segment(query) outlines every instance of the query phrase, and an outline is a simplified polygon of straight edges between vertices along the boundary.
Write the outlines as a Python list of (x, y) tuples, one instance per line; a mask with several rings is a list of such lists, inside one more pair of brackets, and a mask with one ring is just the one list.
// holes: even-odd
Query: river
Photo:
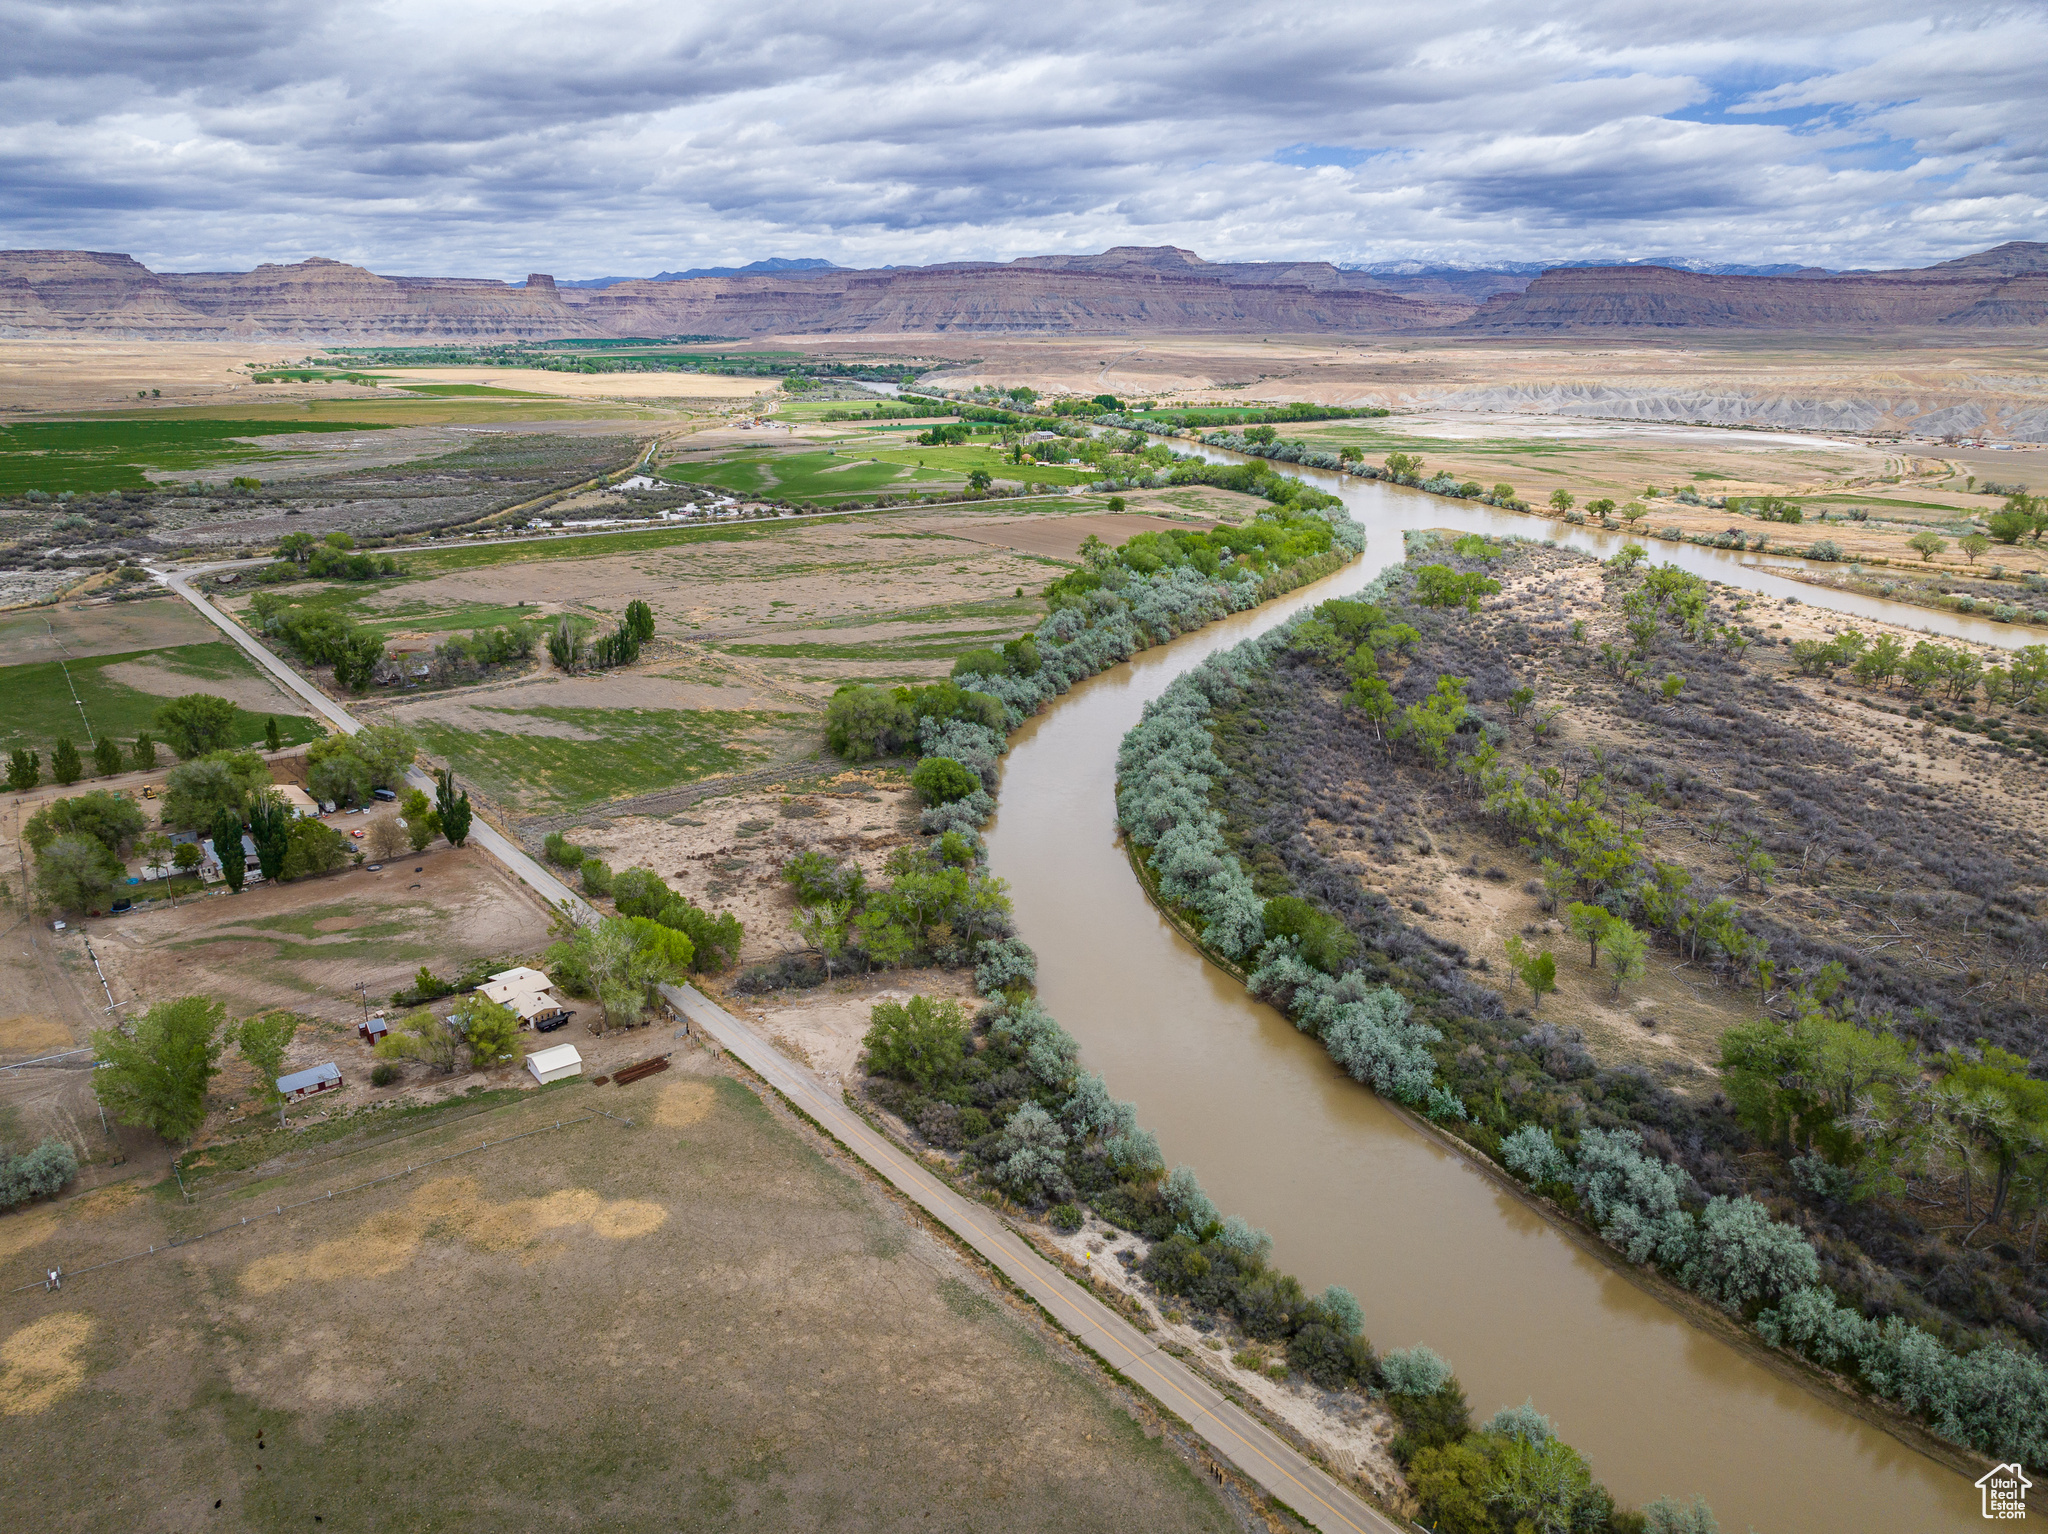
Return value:
[[(1834, 1399), (1703, 1330), (1396, 1114), (1330, 1063), (1322, 1048), (1204, 959), (1150, 905), (1115, 839), (1114, 776), (1117, 747), (1148, 701), (1206, 656), (1269, 628), (1305, 606), (1359, 589), (1401, 556), (1403, 527), (1440, 527), (1528, 536), (1551, 529), (1546, 521), (1393, 486), (1283, 467), (1341, 495), (1372, 541), (1363, 560), (1312, 587), (1161, 646), (1073, 689), (1014, 736), (989, 839), (993, 870), (1011, 883), (1020, 931), (1040, 955), (1040, 998), (1081, 1044), (1083, 1059), (1158, 1132), (1168, 1163), (1192, 1165), (1219, 1206), (1271, 1231), (1277, 1264), (1313, 1290), (1338, 1282), (1361, 1296), (1369, 1334), (1382, 1350), (1424, 1341), (1454, 1362), (1478, 1418), (1532, 1397), (1624, 1503), (1704, 1494), (1727, 1534), (1846, 1530), (1916, 1534), (1978, 1525), (1978, 1496), (1969, 1481), (1845, 1410)], [(1785, 580), (1751, 555), (1651, 542), (1652, 555), (1721, 581), (1965, 638), (2011, 645), (2039, 638), (2022, 629), (1832, 593)], [(1601, 554), (1620, 547), (1621, 536), (1560, 527), (1558, 540)]]

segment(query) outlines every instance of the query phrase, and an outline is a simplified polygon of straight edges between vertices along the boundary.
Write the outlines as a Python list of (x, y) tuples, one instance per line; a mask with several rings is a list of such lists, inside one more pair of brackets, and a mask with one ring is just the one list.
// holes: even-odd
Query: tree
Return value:
[(1286, 937), (1294, 938), (1302, 959), (1332, 975), (1356, 949), (1356, 938), (1337, 917), (1319, 909), (1310, 902), (1295, 896), (1282, 896), (1266, 902), (1263, 915), (1265, 937), (1270, 940)]
[(2048, 1084), (2027, 1076), (2028, 1060), (1996, 1047), (1981, 1043), (1979, 1060), (1972, 1061), (1953, 1049), (1944, 1058), (1945, 1074), (1938, 1084), (1938, 1110), (1962, 1139), (1985, 1153), (1992, 1162), (1992, 1201), (1986, 1218), (1995, 1223), (2002, 1217), (2014, 1176), (2024, 1158), (2048, 1145)]
[(166, 870), (172, 857), (173, 845), (169, 836), (159, 830), (147, 833), (138, 840), (135, 848), (146, 876), (154, 869), (156, 876), (161, 877)]
[(1526, 960), (1520, 971), (1521, 978), (1532, 994), (1532, 1010), (1539, 1010), (1542, 997), (1556, 990), (1556, 966), (1554, 955), (1546, 949)]
[(88, 836), (116, 854), (144, 830), (147, 822), (139, 806), (133, 801), (102, 789), (53, 801), (40, 809), (22, 826), (22, 838), (32, 850), (39, 852), (61, 836)]
[(992, 482), (992, 475), (984, 468), (978, 467), (970, 471), (967, 480), (968, 490), (978, 493), (987, 490)]
[(1969, 563), (1973, 565), (1979, 556), (1990, 548), (1990, 541), (1985, 535), (1973, 531), (1958, 539), (1958, 545), (1965, 554)]
[(70, 835), (52, 841), (39, 854), (36, 867), (37, 886), (44, 900), (55, 910), (85, 911), (98, 908), (114, 885), (126, 872), (120, 858), (99, 842), (85, 835)]
[(203, 860), (203, 854), (200, 846), (192, 841), (175, 844), (172, 854), (173, 865), (180, 872), (189, 874), (199, 866)]
[(916, 739), (917, 717), (910, 704), (890, 690), (877, 687), (856, 685), (841, 688), (829, 702), (826, 717), (828, 745), (836, 754), (849, 761), (859, 762), (896, 753)]
[(1566, 511), (1570, 510), (1575, 503), (1575, 499), (1572, 494), (1561, 488), (1553, 490), (1549, 498), (1549, 503), (1555, 511), (1561, 514)]
[(951, 803), (968, 797), (982, 788), (981, 777), (958, 761), (943, 756), (929, 756), (922, 759), (912, 774), (912, 785), (925, 805), (934, 806)]
[(695, 950), (691, 966), (697, 972), (719, 972), (737, 960), (745, 936), (741, 921), (729, 912), (713, 916), (687, 900), (677, 899), (666, 904), (656, 918), (661, 924), (683, 932), (691, 938)]
[(384, 659), (384, 642), (380, 636), (372, 632), (354, 631), (344, 641), (333, 662), (336, 684), (351, 692), (358, 693), (366, 691), (374, 678), (375, 671)]
[(303, 532), (293, 532), (280, 540), (276, 551), (279, 558), (291, 561), (303, 567), (311, 556), (315, 541), (311, 534)]
[(834, 964), (846, 946), (849, 920), (853, 906), (852, 900), (824, 900), (802, 908), (793, 923), (795, 930), (824, 960), (828, 981), (831, 977)]
[(1923, 531), (1908, 541), (1908, 546), (1921, 554), (1924, 563), (1930, 561), (1935, 556), (1945, 551), (1948, 546), (1947, 541), (1931, 531)]
[(958, 1002), (913, 996), (906, 1002), (883, 1001), (871, 1010), (871, 1026), (864, 1037), (869, 1073), (908, 1081), (928, 1091), (950, 1084), (964, 1061), (969, 1039), (968, 1022)]
[(440, 1017), (427, 1008), (419, 1008), (401, 1017), (374, 1049), (378, 1058), (389, 1060), (415, 1059), (444, 1074), (452, 1073), (460, 1059), (463, 1043), (462, 1037)]
[(369, 856), (380, 863), (397, 857), (408, 848), (408, 827), (400, 824), (398, 817), (384, 817), (373, 822), (364, 841)]
[(1575, 902), (1568, 907), (1569, 926), (1574, 936), (1589, 943), (1589, 967), (1598, 967), (1600, 945), (1616, 922), (1614, 915), (1601, 906)]
[(274, 1084), (283, 1072), (284, 1056), (299, 1024), (298, 1016), (289, 1012), (277, 1011), (245, 1019), (231, 1028), (227, 1034), (256, 1073), (256, 1094), (268, 1103), (275, 1104), (283, 1101)]
[(6, 783), (8, 790), (24, 794), (38, 785), (41, 777), (41, 763), (39, 753), (24, 747), (10, 752)]
[(349, 853), (350, 839), (317, 819), (297, 818), (290, 821), (282, 874), (287, 880), (331, 872), (342, 865)]
[(222, 811), (213, 823), (212, 836), (216, 857), (228, 887), (233, 893), (240, 893), (246, 878), (245, 856), (241, 843), (243, 825), (240, 814), (234, 811)]
[(454, 1015), (458, 1027), (468, 1042), (474, 1069), (487, 1069), (518, 1056), (518, 1015), (507, 1007), (478, 994), (470, 994), (457, 1004)]
[(1465, 678), (1440, 674), (1434, 694), (1423, 703), (1404, 708), (1392, 733), (1394, 738), (1412, 741), (1431, 766), (1440, 769), (1448, 765), (1451, 743), (1465, 715)]
[(193, 693), (176, 698), (160, 707), (155, 716), (155, 725), (181, 759), (185, 761), (238, 746), (235, 706), (226, 699), (203, 693)]
[(636, 599), (629, 602), (625, 610), (624, 621), (626, 629), (637, 643), (645, 643), (653, 638), (655, 633), (655, 622), (649, 604), (643, 600)]
[(1613, 996), (1618, 999), (1625, 985), (1641, 977), (1645, 970), (1646, 940), (1642, 932), (1626, 921), (1616, 920), (1606, 933), (1607, 961), (1614, 980)]
[(98, 775), (107, 776), (118, 774), (123, 768), (123, 755), (117, 743), (110, 737), (102, 736), (96, 742), (93, 751), (93, 760)]
[(145, 732), (137, 735), (132, 745), (130, 755), (133, 768), (139, 771), (153, 770), (158, 764), (158, 755), (155, 742), (149, 734)]
[(356, 749), (352, 737), (337, 734), (315, 742), (307, 751), (307, 779), (309, 790), (316, 799), (342, 806), (358, 804), (369, 799), (373, 785), (370, 764)]
[(60, 736), (52, 754), (52, 776), (59, 785), (68, 786), (76, 783), (82, 775), (83, 767), (80, 756), (68, 736)]
[(437, 783), (438, 815), (441, 832), (451, 845), (459, 848), (466, 842), (471, 824), (472, 814), (469, 796), (465, 790), (458, 793), (451, 769), (443, 769), (438, 775)]
[(276, 752), (282, 749), (282, 735), (277, 719), (273, 716), (266, 719), (264, 738), (267, 751)]
[(226, 1004), (196, 996), (154, 1005), (126, 1031), (116, 1027), (93, 1031), (92, 1043), (102, 1067), (91, 1074), (97, 1100), (123, 1123), (147, 1127), (173, 1143), (188, 1140), (204, 1120), (207, 1085), (218, 1072), (218, 1061), (226, 1042), (222, 1032)]
[(1987, 524), (1992, 537), (2005, 544), (2015, 544), (2033, 528), (2034, 520), (2030, 511), (2016, 507), (2012, 502), (2025, 498), (2015, 497), (2008, 501), (2007, 507), (1987, 518)]
[(251, 795), (270, 785), (269, 773), (261, 758), (251, 753), (233, 753), (179, 764), (167, 775), (161, 815), (165, 825), (207, 831), (220, 814), (230, 811), (239, 816)]
[(423, 790), (413, 787), (406, 790), (400, 802), (401, 815), (410, 849), (415, 853), (422, 852), (439, 831), (439, 820)]
[(367, 726), (349, 739), (351, 750), (365, 763), (372, 787), (396, 788), (402, 781), (405, 772), (418, 753), (418, 741), (410, 730), (397, 723)]
[(248, 821), (251, 838), (256, 845), (260, 872), (267, 881), (283, 877), (289, 846), (289, 831), (296, 816), (281, 795), (270, 789), (252, 796), (248, 808)]
[(1639, 501), (1632, 500), (1619, 507), (1619, 514), (1630, 528), (1648, 513), (1648, 508)]

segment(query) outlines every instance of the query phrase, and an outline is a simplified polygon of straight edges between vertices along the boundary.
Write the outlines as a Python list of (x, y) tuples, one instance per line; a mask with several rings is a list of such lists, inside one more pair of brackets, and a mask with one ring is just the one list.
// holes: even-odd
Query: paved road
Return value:
[[(230, 565), (219, 565), (163, 575), (165, 585), (192, 604), (284, 686), (344, 733), (355, 734), (363, 727), (344, 707), (327, 696), (191, 588), (190, 577)], [(570, 889), (508, 837), (479, 817), (473, 820), (469, 839), (486, 848), (553, 906), (565, 901), (588, 920), (597, 915)], [(432, 795), (436, 789), (434, 779), (415, 766), (407, 771), (407, 783)]]
[[(1400, 1526), (1336, 1481), (1045, 1259), (989, 1208), (963, 1197), (871, 1127), (809, 1072), (797, 1069), (749, 1028), (691, 986), (662, 988), (670, 1003), (829, 1131), (865, 1164), (940, 1221), (1043, 1307), (1055, 1321), (1186, 1423), (1219, 1454), (1325, 1534), (1404, 1534)], [(201, 611), (279, 682), (346, 733), (363, 727), (351, 715), (191, 589), (189, 571), (163, 576), (169, 587)], [(598, 913), (515, 843), (479, 819), (470, 835), (547, 900), (591, 921)], [(412, 769), (408, 780), (431, 793), (434, 784), (423, 771)]]
[(1343, 1530), (1398, 1534), (1401, 1527), (1344, 1487), (1066, 1275), (1025, 1242), (995, 1211), (958, 1193), (872, 1128), (811, 1073), (796, 1067), (746, 1025), (690, 986), (661, 988), (672, 1005), (821, 1124), (873, 1170), (934, 1216), (1050, 1313), (1056, 1322), (1183, 1420), (1221, 1455), (1325, 1534)]

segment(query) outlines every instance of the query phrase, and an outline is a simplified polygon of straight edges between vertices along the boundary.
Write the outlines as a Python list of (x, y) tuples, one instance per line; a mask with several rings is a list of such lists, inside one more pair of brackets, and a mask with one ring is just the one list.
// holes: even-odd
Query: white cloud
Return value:
[(784, 3), (682, 8), (630, 0), (606, 4), (0, 0), (0, 244), (126, 250), (160, 269), (225, 268), (323, 253), (390, 271), (482, 275), (634, 273), (773, 255), (824, 255), (848, 264), (916, 263), (1171, 242), (1219, 257), (1526, 259), (1663, 252), (1860, 265), (1923, 262), (2011, 238), (2039, 238), (2048, 201), (2048, 134), (2030, 96), (2048, 58), (2048, 19), (2032, 8), (1746, 1), (1644, 9), (1636, 0), (1506, 7), (1457, 0), (1421, 9), (1302, 4), (1265, 14), (1241, 6), (908, 4), (874, 8)]

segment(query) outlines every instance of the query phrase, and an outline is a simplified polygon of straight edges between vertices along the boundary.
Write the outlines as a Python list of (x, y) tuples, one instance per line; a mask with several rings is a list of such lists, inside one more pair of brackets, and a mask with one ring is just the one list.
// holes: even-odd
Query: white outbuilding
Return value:
[(526, 1066), (540, 1084), (544, 1084), (581, 1074), (582, 1068), (580, 1053), (574, 1045), (565, 1044), (531, 1053), (526, 1058)]

